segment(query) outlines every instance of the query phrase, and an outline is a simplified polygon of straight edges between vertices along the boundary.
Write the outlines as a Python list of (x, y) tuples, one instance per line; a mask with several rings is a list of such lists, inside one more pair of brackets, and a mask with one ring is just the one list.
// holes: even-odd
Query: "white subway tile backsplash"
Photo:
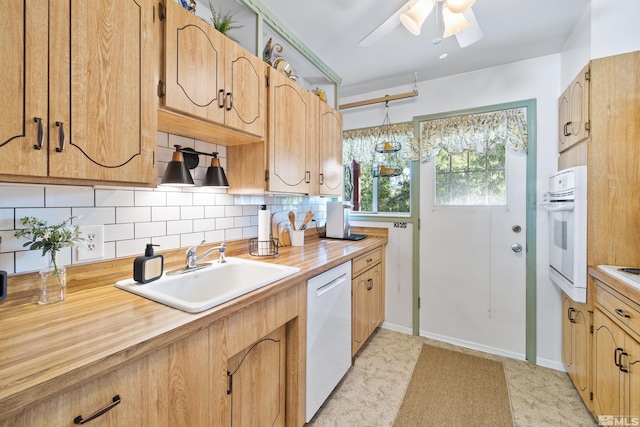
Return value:
[(249, 216), (253, 215), (257, 216), (258, 214), (258, 210), (259, 206), (257, 205), (244, 205), (246, 206), (242, 206), (242, 215), (245, 216)]
[(166, 192), (144, 191), (135, 191), (135, 206), (166, 206)]
[(73, 208), (72, 213), (74, 217), (73, 224), (76, 225), (97, 225), (115, 223), (115, 215), (116, 207), (96, 207), (94, 208)]
[(193, 220), (193, 230), (194, 232), (214, 230), (215, 228), (215, 220), (213, 219), (195, 219), (197, 220)]
[(0, 238), (2, 239), (2, 243), (0, 245), (0, 253), (7, 253), (26, 250), (29, 248), (24, 248), (23, 245), (27, 240), (23, 238), (18, 239), (14, 234), (16, 232), (13, 230), (9, 230), (5, 231), (0, 231)]
[(205, 218), (214, 218), (223, 217), (225, 211), (224, 206), (206, 206), (205, 209)]
[(185, 206), (181, 208), (181, 219), (200, 219), (204, 218), (204, 206)]
[(243, 214), (243, 207), (241, 206), (225, 206), (225, 216), (229, 217), (230, 216), (236, 217), (238, 216), (242, 216)]
[(216, 194), (216, 205), (234, 205), (234, 196), (229, 194)]
[(180, 220), (180, 207), (176, 206), (171, 206), (169, 207), (152, 207), (151, 211), (152, 221), (159, 221), (176, 220)]
[(247, 227), (251, 225), (251, 217), (246, 216), (248, 217), (235, 217), (234, 220), (234, 227)]
[(229, 229), (225, 230), (225, 240), (228, 241), (234, 240), (238, 240), (243, 238), (243, 235), (242, 228), (231, 228), (233, 229)]
[(168, 235), (189, 233), (193, 232), (193, 220), (179, 220), (177, 221), (167, 221), (167, 233)]
[(161, 222), (148, 222), (136, 223), (134, 228), (135, 230), (135, 237), (136, 239), (148, 237), (157, 237), (166, 235), (166, 231), (167, 227), (165, 222), (159, 221)]
[(250, 238), (257, 237), (258, 230), (257, 226), (251, 226), (249, 227), (244, 227), (242, 230), (242, 237), (245, 239)]
[(147, 238), (142, 238), (140, 239), (128, 240), (116, 242), (116, 257), (122, 257), (139, 255), (143, 255), (145, 251), (146, 244), (151, 243), (151, 239)]
[(14, 209), (8, 208), (0, 208), (0, 230), (14, 230)]
[(31, 217), (35, 217), (46, 222), (50, 225), (60, 224), (71, 217), (72, 213), (71, 208), (42, 208), (28, 209), (18, 208), (15, 213), (16, 223), (16, 228), (24, 228), (20, 220), (26, 216)]
[(151, 220), (151, 207), (116, 207), (116, 223), (144, 222), (147, 222)]
[(157, 134), (157, 141), (158, 147), (168, 147), (169, 141), (169, 136), (167, 133), (158, 131)]
[(74, 207), (79, 206), (83, 207), (90, 206), (94, 206), (94, 189), (91, 187), (79, 187), (71, 186), (67, 187), (57, 186), (52, 187), (45, 187), (45, 207)]
[(9, 253), (0, 253), (0, 270), (6, 271), (9, 275), (15, 273), (14, 254), (13, 252)]
[(45, 207), (44, 187), (40, 186), (41, 187), (21, 185), (13, 186), (0, 185), (0, 207), (5, 208)]
[(216, 230), (212, 231), (207, 231), (205, 232), (205, 236), (206, 242), (213, 243), (220, 243), (225, 241), (225, 234), (224, 230)]
[(184, 148), (185, 147), (194, 148), (195, 144), (195, 143), (194, 139), (181, 136), (172, 134), (169, 134), (169, 147), (174, 148), (174, 145), (180, 145)]
[(184, 192), (167, 192), (167, 206), (192, 206), (193, 204), (192, 193)]
[[(23, 273), (27, 272), (38, 271), (47, 266), (50, 258), (49, 255), (43, 256), (41, 250), (34, 250), (32, 251), (23, 251), (15, 253), (15, 257), (16, 273)], [(71, 248), (64, 248), (58, 252), (58, 261), (60, 265), (71, 265)]]
[(181, 247), (187, 247), (201, 244), (202, 241), (205, 240), (205, 233), (201, 232), (196, 233), (180, 234), (181, 242)]
[(134, 223), (125, 223), (121, 224), (108, 224), (104, 226), (105, 242), (112, 241), (129, 240), (134, 238)]
[(158, 251), (165, 251), (180, 248), (180, 235), (169, 235), (171, 236), (152, 237), (152, 243), (159, 245), (155, 250)]
[(134, 190), (124, 190), (102, 189), (95, 189), (95, 203), (97, 207), (115, 207), (134, 206)]
[(103, 248), (104, 250), (103, 259), (115, 259), (116, 257), (116, 249), (115, 251), (116, 242), (105, 242)]
[(217, 230), (233, 228), (234, 224), (234, 220), (233, 218), (229, 218), (223, 217), (225, 218), (218, 218), (214, 221), (216, 221), (216, 227), (215, 227)]
[(197, 193), (193, 193), (193, 205), (198, 205), (198, 206), (202, 205), (205, 206), (210, 205), (214, 205), (215, 203), (215, 194), (210, 193), (198, 192)]

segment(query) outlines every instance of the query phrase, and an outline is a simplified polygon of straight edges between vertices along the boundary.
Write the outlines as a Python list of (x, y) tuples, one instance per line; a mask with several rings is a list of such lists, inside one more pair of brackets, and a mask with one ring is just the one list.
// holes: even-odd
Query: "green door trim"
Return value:
[[(536, 209), (537, 195), (537, 122), (536, 99), (525, 100), (467, 109), (414, 117), (414, 134), (419, 141), (420, 122), (454, 116), (483, 113), (494, 111), (517, 108), (527, 108), (528, 148), (527, 158), (526, 197), (526, 265), (525, 338), (526, 342), (525, 355), (527, 361), (535, 364), (537, 355), (537, 296), (536, 273), (537, 251), (536, 239), (537, 227), (537, 213)], [(419, 176), (419, 165), (412, 164), (412, 183), (411, 190), (412, 194), (411, 201), (412, 221), (418, 225), (413, 227), (413, 322), (412, 329), (414, 335), (419, 335), (420, 264), (419, 243), (419, 194), (420, 181)]]

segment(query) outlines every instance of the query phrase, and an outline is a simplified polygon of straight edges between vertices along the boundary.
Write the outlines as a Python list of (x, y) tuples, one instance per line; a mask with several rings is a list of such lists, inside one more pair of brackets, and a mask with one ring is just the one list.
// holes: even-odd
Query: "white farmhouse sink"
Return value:
[(286, 277), (299, 272), (300, 268), (238, 258), (226, 257), (227, 262), (222, 264), (213, 263), (203, 268), (174, 275), (164, 273), (158, 280), (146, 284), (142, 284), (129, 279), (115, 283), (116, 287), (172, 307), (191, 313), (197, 313), (208, 309)]

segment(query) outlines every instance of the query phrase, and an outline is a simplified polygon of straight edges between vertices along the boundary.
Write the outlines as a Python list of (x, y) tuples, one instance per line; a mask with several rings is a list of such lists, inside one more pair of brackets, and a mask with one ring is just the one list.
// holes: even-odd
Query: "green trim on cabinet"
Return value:
[[(299, 52), (321, 72), (331, 81), (337, 85), (341, 84), (342, 79), (331, 69), (293, 33), (259, 0), (238, 0), (245, 5), (258, 15), (258, 21), (264, 21)], [(263, 44), (261, 43), (262, 35), (262, 31), (258, 32), (257, 40), (256, 55), (262, 58), (262, 48)], [(262, 25), (260, 22), (257, 29), (262, 30)]]

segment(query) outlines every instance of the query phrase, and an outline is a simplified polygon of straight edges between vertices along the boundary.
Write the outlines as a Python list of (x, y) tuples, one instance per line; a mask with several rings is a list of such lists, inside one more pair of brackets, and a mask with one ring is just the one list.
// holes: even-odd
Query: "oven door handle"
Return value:
[(574, 209), (574, 203), (570, 202), (572, 203), (557, 203), (541, 205), (549, 212), (568, 211), (573, 211)]

